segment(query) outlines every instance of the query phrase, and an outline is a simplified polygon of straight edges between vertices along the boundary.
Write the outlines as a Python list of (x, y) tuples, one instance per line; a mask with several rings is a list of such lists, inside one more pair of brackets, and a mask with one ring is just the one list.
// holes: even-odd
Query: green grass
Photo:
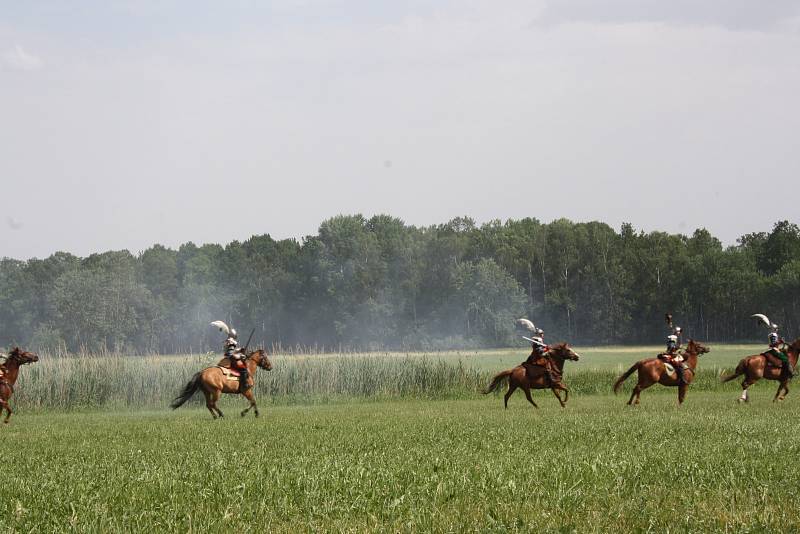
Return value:
[[(796, 531), (800, 526), (800, 510), (794, 505), (800, 474), (791, 463), (798, 451), (800, 402), (792, 398), (776, 406), (760, 395), (749, 405), (734, 404), (735, 393), (690, 391), (686, 405), (676, 408), (674, 390), (646, 390), (639, 408), (624, 407), (625, 398), (602, 395), (576, 396), (563, 411), (547, 391), (534, 394), (542, 408), (536, 412), (517, 394), (506, 411), (497, 395), (461, 400), (354, 401), (324, 405), (263, 407), (261, 419), (233, 417), (213, 422), (204, 410), (22, 414), (0, 432), (3, 454), (0, 490), (0, 531), (39, 532), (62, 531), (334, 532), (415, 531), (463, 532), (608, 531), (702, 531), (759, 532)], [(222, 409), (233, 415), (242, 403), (227, 398)]]

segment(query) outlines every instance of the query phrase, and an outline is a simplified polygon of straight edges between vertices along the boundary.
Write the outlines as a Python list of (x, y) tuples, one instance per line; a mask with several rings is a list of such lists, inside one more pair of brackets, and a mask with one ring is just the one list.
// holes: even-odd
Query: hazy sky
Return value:
[(27, 258), (64, 250), (79, 254), (110, 249), (141, 250), (157, 242), (171, 247), (186, 241), (223, 243), (266, 232), (279, 239), (314, 233), (322, 219), (341, 213), (388, 213), (422, 226), (465, 214), (479, 221), (534, 216), (546, 221), (561, 217), (688, 233), (702, 225), (729, 244), (746, 232), (770, 229), (776, 219), (800, 220), (797, 198), (800, 169), (800, 1), (733, 0), (395, 1), (286, 0), (271, 2), (162, 1), (0, 2), (0, 256)]

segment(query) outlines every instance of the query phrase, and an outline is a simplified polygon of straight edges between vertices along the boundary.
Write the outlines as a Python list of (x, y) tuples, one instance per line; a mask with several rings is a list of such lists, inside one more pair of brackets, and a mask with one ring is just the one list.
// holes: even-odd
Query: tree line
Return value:
[(136, 255), (124, 250), (99, 253), (82, 258), (60, 251), (44, 259), (0, 259), (0, 347), (18, 343), (40, 350), (157, 352), (168, 353), (218, 349), (221, 339), (208, 322), (220, 318), (233, 324), (244, 338), (255, 327), (254, 339), (261, 343), (333, 349), (432, 349), (520, 344), (512, 326), (515, 318), (525, 315), (546, 331), (546, 339), (585, 344), (661, 343), (667, 333), (662, 314), (670, 310), (689, 336), (711, 341), (761, 340), (766, 334), (749, 315), (764, 312), (789, 336), (800, 336), (800, 228), (787, 221), (777, 222), (769, 232), (748, 233), (728, 248), (703, 228), (689, 236), (637, 231), (628, 223), (618, 231), (601, 222), (574, 223), (563, 218), (546, 224), (532, 218), (477, 224), (469, 218), (457, 218), (443, 224), (417, 228), (389, 215), (333, 217), (321, 223), (317, 235), (276, 241), (266, 234), (226, 245), (185, 243), (176, 250), (156, 245)]

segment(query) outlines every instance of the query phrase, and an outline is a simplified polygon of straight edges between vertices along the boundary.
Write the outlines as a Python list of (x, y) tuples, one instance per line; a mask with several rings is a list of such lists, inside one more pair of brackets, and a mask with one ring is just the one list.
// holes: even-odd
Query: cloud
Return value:
[(686, 26), (717, 26), (732, 30), (772, 30), (790, 22), (800, 15), (800, 4), (795, 0), (716, 0), (607, 0), (600, 2), (593, 0), (560, 0), (548, 2), (545, 8), (533, 24), (544, 26), (551, 26), (575, 22), (617, 24), (624, 23), (647, 22)]
[(42, 59), (26, 51), (21, 45), (17, 44), (11, 49), (5, 52), (2, 57), (4, 63), (11, 69), (23, 71), (32, 71), (40, 69), (44, 63)]

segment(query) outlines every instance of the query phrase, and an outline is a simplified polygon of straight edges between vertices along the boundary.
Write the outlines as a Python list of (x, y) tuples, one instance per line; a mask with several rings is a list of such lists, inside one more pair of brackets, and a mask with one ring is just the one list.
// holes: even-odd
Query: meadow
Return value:
[[(639, 357), (639, 349), (579, 349), (583, 358), (566, 376), (576, 393), (563, 411), (549, 392), (536, 393), (541, 409), (535, 410), (518, 394), (504, 411), (499, 395), (481, 396), (477, 390), (489, 375), (520, 360), (519, 352), (340, 355), (275, 355), (275, 371), (258, 375), (261, 419), (230, 417), (214, 422), (199, 404), (172, 412), (163, 404), (208, 356), (96, 359), (92, 368), (84, 358), (51, 359), (23, 370), (17, 416), (0, 431), (4, 459), (0, 489), (0, 531), (49, 531), (358, 532), (390, 531), (483, 532), (732, 531), (739, 532), (796, 531), (800, 526), (800, 512), (792, 505), (800, 477), (790, 463), (798, 451), (800, 403), (791, 395), (781, 405), (770, 402), (775, 383), (755, 385), (750, 405), (736, 404), (737, 384), (718, 385), (717, 374), (753, 347), (725, 347), (700, 362), (707, 365), (682, 408), (676, 406), (674, 389), (654, 388), (643, 394), (641, 407), (625, 407), (626, 396), (609, 395), (610, 381), (594, 387), (590, 381), (611, 378)], [(82, 379), (87, 384), (100, 377), (127, 393), (106, 396), (100, 385), (67, 387), (70, 379)], [(144, 379), (157, 379), (165, 391), (146, 403), (139, 389)], [(242, 402), (227, 398), (222, 409), (234, 415)], [(60, 406), (57, 399), (85, 399), (79, 407)], [(139, 376), (144, 361), (154, 374)], [(114, 380), (104, 366), (124, 374)], [(320, 395), (305, 390), (312, 386), (325, 389)], [(32, 391), (46, 396), (36, 403)], [(295, 386), (279, 385), (291, 378)]]

